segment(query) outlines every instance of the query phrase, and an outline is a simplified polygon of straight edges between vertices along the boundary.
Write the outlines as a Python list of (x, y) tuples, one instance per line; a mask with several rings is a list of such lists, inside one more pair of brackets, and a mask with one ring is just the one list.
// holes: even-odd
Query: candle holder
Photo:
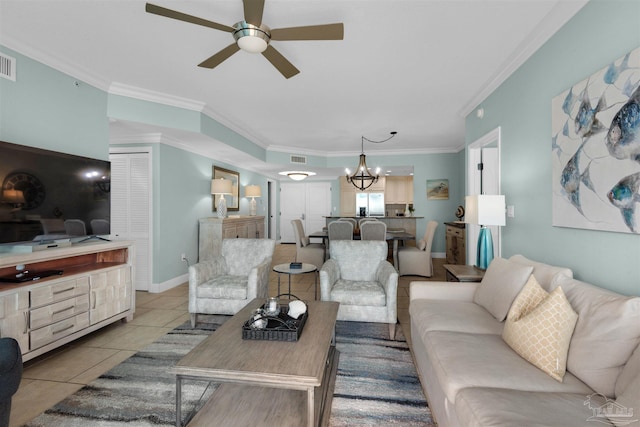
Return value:
[(277, 297), (271, 297), (267, 299), (264, 310), (266, 315), (271, 316), (277, 316), (280, 312), (279, 298)]

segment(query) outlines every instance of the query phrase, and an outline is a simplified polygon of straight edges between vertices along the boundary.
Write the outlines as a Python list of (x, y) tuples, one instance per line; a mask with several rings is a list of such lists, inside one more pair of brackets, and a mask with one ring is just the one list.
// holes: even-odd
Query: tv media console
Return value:
[(119, 320), (132, 321), (135, 308), (135, 291), (133, 287), (133, 265), (134, 247), (131, 241), (87, 241), (62, 248), (56, 248), (30, 253), (0, 253), (0, 276), (11, 276), (20, 272), (15, 268), (21, 265), (30, 272), (62, 270), (62, 273), (20, 283), (0, 282), (0, 337), (13, 337), (19, 342), (24, 362)]

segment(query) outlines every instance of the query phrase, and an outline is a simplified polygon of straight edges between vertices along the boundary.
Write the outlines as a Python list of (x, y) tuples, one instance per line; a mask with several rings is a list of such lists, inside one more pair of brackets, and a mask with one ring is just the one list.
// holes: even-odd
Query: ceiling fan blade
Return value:
[(262, 24), (262, 20), (265, 0), (243, 0), (244, 8), (244, 13), (245, 21), (248, 23), (258, 27)]
[(344, 28), (343, 23), (336, 23), (332, 24), (309, 26), (295, 27), (275, 29), (271, 30), (271, 39), (279, 41), (296, 40), (343, 40), (344, 36)]
[(233, 43), (210, 57), (198, 65), (200, 67), (212, 69), (219, 65), (221, 63), (239, 50), (238, 44)]
[(299, 70), (294, 66), (281, 54), (274, 48), (270, 44), (262, 54), (271, 63), (284, 77), (288, 79), (294, 76), (299, 73)]
[(233, 32), (235, 28), (214, 22), (173, 10), (169, 9), (149, 3), (147, 3), (145, 8), (146, 12), (170, 18), (207, 27), (227, 32)]

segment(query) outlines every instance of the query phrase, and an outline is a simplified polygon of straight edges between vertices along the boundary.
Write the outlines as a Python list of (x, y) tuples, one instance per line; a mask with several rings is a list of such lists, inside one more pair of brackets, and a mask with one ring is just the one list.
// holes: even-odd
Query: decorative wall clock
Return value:
[(25, 199), (25, 203), (22, 207), (23, 210), (29, 210), (34, 209), (41, 205), (45, 199), (46, 193), (45, 187), (37, 177), (29, 173), (23, 172), (12, 172), (6, 176), (2, 186), (3, 190), (17, 190), (22, 191)]

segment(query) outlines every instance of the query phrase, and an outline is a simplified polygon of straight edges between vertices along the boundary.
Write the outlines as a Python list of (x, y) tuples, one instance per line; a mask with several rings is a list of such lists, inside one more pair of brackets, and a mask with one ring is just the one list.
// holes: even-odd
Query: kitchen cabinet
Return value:
[(385, 181), (385, 204), (413, 204), (413, 176), (388, 176)]

